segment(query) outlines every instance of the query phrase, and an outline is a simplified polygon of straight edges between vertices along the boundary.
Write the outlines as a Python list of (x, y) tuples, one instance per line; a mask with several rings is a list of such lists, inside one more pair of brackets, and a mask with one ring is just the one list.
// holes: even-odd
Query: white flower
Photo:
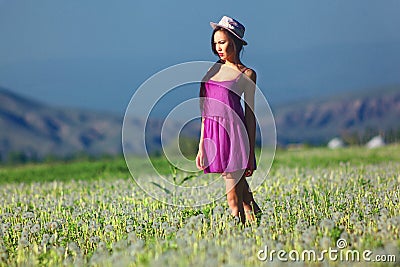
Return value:
[(29, 211), (30, 212), (25, 212), (22, 216), (23, 219), (27, 219), (34, 218), (34, 213)]
[(100, 240), (101, 239), (97, 236), (91, 236), (89, 240), (91, 243), (97, 244)]
[(156, 221), (153, 221), (152, 228), (154, 229), (158, 229), (160, 227), (160, 223)]
[(57, 222), (55, 221), (51, 222), (49, 225), (49, 229), (52, 231), (56, 230), (58, 227), (59, 226)]
[(164, 230), (168, 228), (169, 226), (168, 222), (163, 222), (161, 225), (162, 229), (164, 229)]
[(31, 227), (30, 232), (33, 233), (38, 233), (40, 230), (40, 225), (39, 224), (35, 224)]
[(132, 225), (127, 225), (126, 230), (127, 233), (129, 233), (133, 231), (134, 229)]
[(2, 230), (3, 232), (7, 232), (11, 225), (11, 223), (9, 222), (5, 223), (3, 223), (2, 226)]
[(218, 215), (219, 215), (223, 214), (224, 210), (223, 207), (218, 205), (219, 206), (216, 206), (213, 210), (213, 214)]
[(113, 226), (111, 225), (106, 225), (105, 228), (105, 232), (108, 233), (113, 231)]

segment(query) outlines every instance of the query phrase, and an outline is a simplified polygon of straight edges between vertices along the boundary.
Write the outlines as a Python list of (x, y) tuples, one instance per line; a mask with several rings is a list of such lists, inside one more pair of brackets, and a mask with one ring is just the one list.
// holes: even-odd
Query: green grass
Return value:
[(277, 150), (273, 165), (273, 167), (280, 167), (284, 166), (291, 167), (307, 167), (311, 168), (324, 167), (337, 167), (342, 163), (347, 163), (351, 165), (355, 165), (378, 164), (384, 162), (400, 162), (400, 145), (397, 144), (374, 149), (368, 149), (364, 147), (349, 147), (331, 150), (326, 148), (303, 148), (287, 150)]
[[(1, 167), (0, 206), (0, 266), (170, 266), (257, 266), (270, 263), (257, 260), (257, 252), (267, 245), (270, 250), (300, 251), (312, 249), (319, 252), (328, 247), (334, 248), (340, 238), (349, 244), (343, 251), (350, 249), (359, 251), (370, 250), (375, 254), (396, 255), (399, 262), (400, 236), (400, 152), (400, 145), (393, 145), (371, 150), (361, 147), (352, 147), (335, 150), (324, 148), (303, 148), (277, 151), (269, 177), (252, 193), (263, 212), (258, 222), (240, 227), (233, 221), (225, 198), (216, 199), (212, 185), (200, 193), (214, 199), (207, 204), (199, 207), (178, 207), (166, 204), (171, 195), (152, 197), (129, 179), (130, 174), (123, 158), (30, 164)], [(155, 173), (145, 168), (147, 159), (138, 157), (132, 160), (135, 174), (146, 181), (146, 174)], [(170, 166), (166, 160), (160, 157), (151, 159), (160, 173), (170, 174)], [(355, 262), (331, 261), (322, 263), (310, 261), (304, 265), (320, 266), (325, 265), (335, 266), (350, 265)], [(184, 201), (199, 197), (195, 191), (182, 194), (179, 198)], [(143, 188), (151, 188), (143, 182)], [(274, 261), (279, 265), (279, 261), (274, 256)]]
[[(123, 157), (117, 157), (112, 159), (92, 160), (85, 159), (81, 161), (26, 164), (11, 166), (4, 166), (0, 167), (0, 183), (17, 182), (41, 182), (59, 180), (57, 181), (80, 180), (97, 180), (102, 179), (129, 178), (130, 174)], [(333, 150), (325, 148), (304, 148), (285, 150), (277, 149), (271, 170), (273, 174), (275, 169), (282, 167), (318, 168), (331, 167), (337, 167), (342, 163), (347, 163), (353, 165), (377, 164), (391, 161), (400, 162), (400, 145), (391, 145), (385, 147), (374, 149), (367, 149), (364, 147), (350, 147)], [(162, 157), (152, 158), (152, 162), (161, 174), (169, 174), (170, 171), (168, 162)], [(140, 157), (134, 159), (135, 173), (138, 175), (149, 173), (145, 168), (147, 159)]]

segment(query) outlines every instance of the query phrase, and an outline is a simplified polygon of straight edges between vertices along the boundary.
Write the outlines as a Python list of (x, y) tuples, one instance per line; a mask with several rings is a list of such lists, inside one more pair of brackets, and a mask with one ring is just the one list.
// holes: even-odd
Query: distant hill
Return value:
[[(4, 88), (0, 88), (0, 157), (4, 160), (12, 153), (21, 153), (30, 158), (42, 158), (48, 155), (61, 156), (67, 156), (82, 152), (92, 155), (99, 155), (108, 154), (113, 155), (122, 153), (121, 138), (122, 116), (103, 112), (53, 107), (18, 95)], [(360, 132), (370, 129), (384, 133), (391, 129), (396, 130), (400, 129), (400, 87), (393, 87), (360, 94), (343, 94), (335, 98), (305, 101), (277, 107), (273, 110), (277, 127), (279, 145), (286, 145), (292, 143), (300, 143), (323, 144), (336, 136), (345, 136), (355, 132)], [(161, 120), (151, 119), (148, 125), (149, 129), (146, 140), (150, 153), (160, 148), (160, 131), (162, 124)], [(199, 123), (191, 123), (185, 131), (194, 138), (198, 138)], [(139, 131), (143, 130), (144, 120), (139, 118), (133, 118), (128, 123)], [(178, 122), (165, 132), (173, 133), (179, 126)], [(141, 140), (131, 140), (130, 147), (134, 149)]]
[(63, 156), (75, 154), (79, 152), (85, 152), (89, 154), (114, 154), (119, 153), (121, 149), (119, 144), (121, 119), (117, 116), (109, 114), (82, 110), (52, 107), (48, 106), (36, 101), (22, 97), (0, 87), (0, 128), (2, 129), (0, 133), (0, 151), (3, 158), (12, 152), (20, 152), (25, 154), (31, 158), (40, 158), (50, 154), (56, 156)]
[(350, 138), (355, 134), (362, 135), (375, 134), (387, 134), (391, 131), (400, 131), (400, 86), (370, 90), (361, 92), (343, 93), (337, 96), (326, 99), (317, 99), (289, 104), (277, 108), (274, 113), (276, 122), (279, 143), (283, 145), (290, 143), (297, 143), (324, 144), (334, 137)]

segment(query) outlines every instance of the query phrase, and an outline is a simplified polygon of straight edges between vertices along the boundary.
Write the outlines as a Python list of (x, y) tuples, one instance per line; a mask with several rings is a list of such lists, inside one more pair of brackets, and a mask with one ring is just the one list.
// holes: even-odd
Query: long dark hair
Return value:
[(203, 109), (204, 99), (206, 96), (205, 84), (212, 76), (218, 72), (221, 67), (222, 63), (223, 63), (222, 60), (218, 60), (207, 72), (203, 78), (202, 78), (200, 86), (200, 91), (199, 95), (200, 99), (200, 109), (203, 114)]
[[(240, 52), (243, 51), (243, 42), (228, 30), (222, 27), (216, 27), (213, 31), (213, 32), (211, 36), (211, 48), (214, 54), (218, 56), (218, 52), (216, 50), (214, 42), (214, 36), (217, 31), (223, 31), (227, 33), (229, 37), (233, 42), (233, 47), (236, 55), (239, 60), (240, 56)], [(205, 82), (209, 80), (212, 76), (218, 72), (223, 62), (222, 60), (218, 60), (208, 71), (203, 78), (200, 85), (200, 91), (199, 95), (200, 99), (200, 108), (201, 112), (203, 111), (203, 107), (204, 97), (206, 97), (205, 90)]]

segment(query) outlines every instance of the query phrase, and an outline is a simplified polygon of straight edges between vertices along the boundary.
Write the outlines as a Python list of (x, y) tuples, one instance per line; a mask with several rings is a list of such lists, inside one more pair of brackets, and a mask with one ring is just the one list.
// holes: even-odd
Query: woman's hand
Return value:
[(252, 169), (247, 168), (245, 171), (245, 176), (248, 177), (249, 177), (253, 174), (254, 170)]
[(251, 158), (254, 160), (249, 160), (247, 167), (245, 171), (245, 176), (248, 177), (252, 175), (255, 169), (255, 156), (254, 151), (251, 151), (250, 154), (251, 155), (253, 156)]
[(196, 165), (199, 170), (203, 170), (205, 169), (204, 164), (204, 158), (202, 149), (200, 149), (199, 148), (198, 153), (196, 157)]

